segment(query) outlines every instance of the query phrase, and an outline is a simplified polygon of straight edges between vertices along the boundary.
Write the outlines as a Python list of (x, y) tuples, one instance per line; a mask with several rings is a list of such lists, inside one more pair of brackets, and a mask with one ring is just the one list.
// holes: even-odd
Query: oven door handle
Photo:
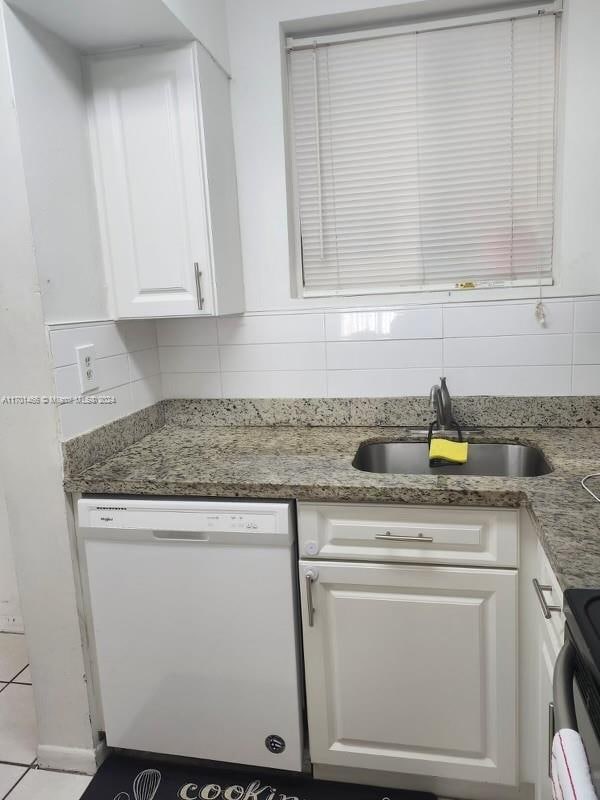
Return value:
[(570, 641), (566, 641), (558, 654), (554, 669), (553, 678), (554, 724), (555, 731), (565, 728), (577, 731), (577, 719), (575, 709), (573, 683), (575, 664), (575, 650), (573, 645)]

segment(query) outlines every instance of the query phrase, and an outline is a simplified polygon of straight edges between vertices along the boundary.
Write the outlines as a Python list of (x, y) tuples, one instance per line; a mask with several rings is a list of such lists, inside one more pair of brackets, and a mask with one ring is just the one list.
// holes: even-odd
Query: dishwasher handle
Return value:
[(565, 728), (577, 731), (577, 719), (575, 710), (574, 691), (573, 686), (575, 663), (575, 650), (573, 645), (570, 641), (566, 641), (560, 651), (554, 666), (553, 681), (553, 698), (554, 730)]
[(152, 533), (153, 540), (166, 542), (205, 543), (210, 541), (210, 536), (206, 533), (194, 531), (177, 531), (153, 530)]
[(294, 542), (294, 530), (265, 532), (250, 530), (237, 530), (233, 531), (213, 530), (205, 526), (196, 528), (191, 527), (187, 529), (167, 526), (163, 527), (153, 526), (150, 519), (150, 524), (143, 528), (114, 525), (104, 527), (80, 526), (77, 535), (83, 540), (107, 541), (134, 544), (150, 543), (159, 547), (171, 545), (181, 546), (185, 544), (195, 547), (228, 546), (290, 548)]

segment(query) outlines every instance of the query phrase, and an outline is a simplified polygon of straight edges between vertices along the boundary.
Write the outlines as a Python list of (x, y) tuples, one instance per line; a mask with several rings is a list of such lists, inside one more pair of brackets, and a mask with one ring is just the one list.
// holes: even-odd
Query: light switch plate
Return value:
[(75, 347), (76, 353), (81, 393), (85, 393), (99, 388), (99, 385), (96, 372), (96, 361), (95, 346), (91, 344)]

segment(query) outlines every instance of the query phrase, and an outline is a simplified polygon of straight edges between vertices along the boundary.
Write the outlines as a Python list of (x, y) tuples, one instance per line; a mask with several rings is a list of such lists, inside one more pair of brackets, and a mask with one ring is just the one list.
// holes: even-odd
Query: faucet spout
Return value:
[(446, 427), (450, 426), (454, 421), (452, 406), (452, 400), (447, 386), (446, 377), (440, 377), (440, 391), (442, 403), (443, 415), (443, 422)]
[(440, 388), (437, 384), (431, 387), (430, 394), (430, 406), (433, 413), (434, 417), (438, 424), (438, 426), (441, 426), (441, 420), (443, 416), (443, 406)]
[(440, 377), (440, 385), (435, 385), (431, 388), (430, 395), (430, 404), (436, 420), (439, 429), (444, 430), (455, 425), (452, 410), (452, 400), (447, 385), (445, 377)]

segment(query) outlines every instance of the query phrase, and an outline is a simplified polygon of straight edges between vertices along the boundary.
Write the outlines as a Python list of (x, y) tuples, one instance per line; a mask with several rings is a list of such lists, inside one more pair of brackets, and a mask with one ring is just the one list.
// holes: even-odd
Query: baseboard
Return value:
[(103, 740), (93, 749), (59, 747), (50, 745), (39, 745), (37, 749), (38, 760), (40, 767), (61, 771), (93, 775), (106, 756), (107, 752), (106, 744)]

